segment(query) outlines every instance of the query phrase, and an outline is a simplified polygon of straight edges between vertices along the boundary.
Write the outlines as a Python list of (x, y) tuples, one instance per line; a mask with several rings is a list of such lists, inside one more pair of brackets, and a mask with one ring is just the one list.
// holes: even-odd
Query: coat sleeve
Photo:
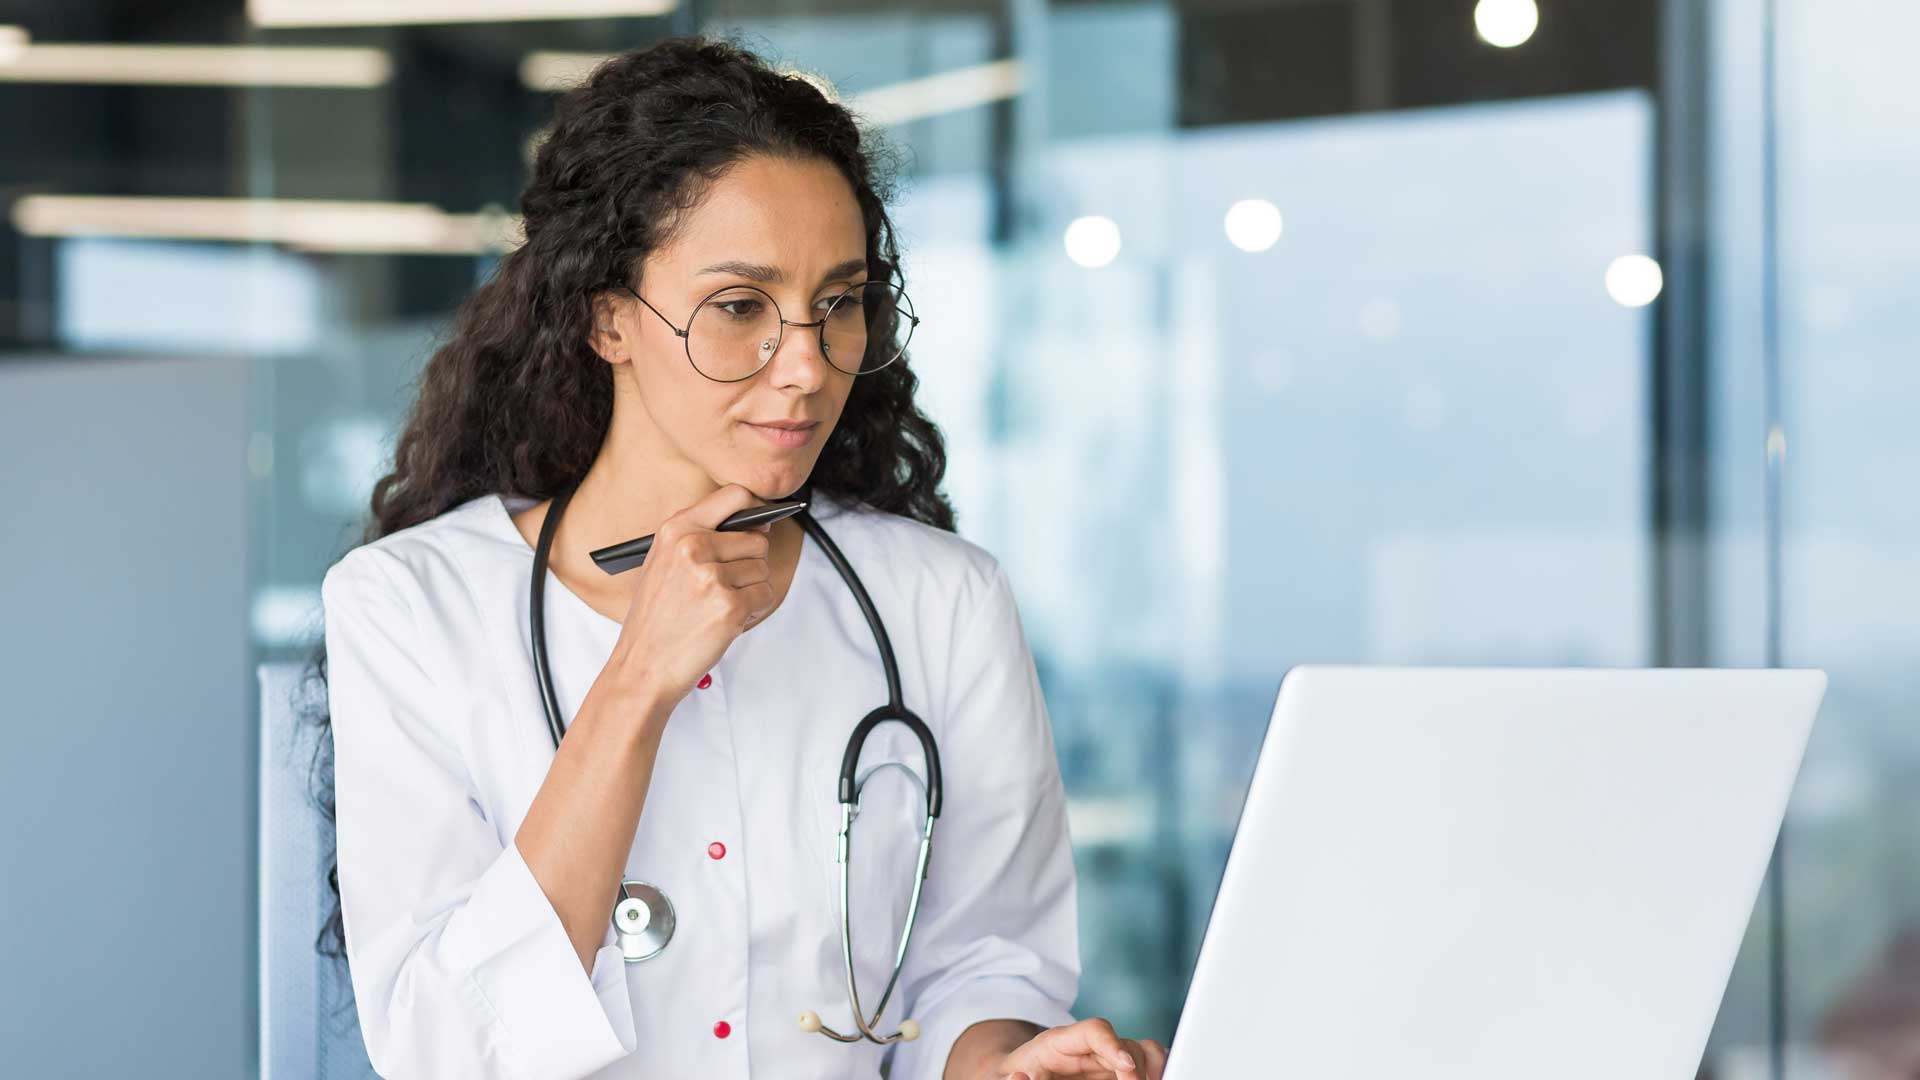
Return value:
[(980, 604), (955, 641), (945, 722), (938, 726), (946, 791), (916, 929), (902, 974), (908, 1014), (922, 1025), (919, 1039), (895, 1045), (891, 1080), (940, 1080), (955, 1039), (974, 1022), (998, 1018), (1026, 1020), (1048, 1028), (1072, 1023), (1080, 971), (1075, 878), (1063, 788), (1044, 699), (1007, 576), (995, 560)]
[(518, 851), (483, 815), (456, 736), (464, 695), (436, 682), (416, 634), (403, 563), (384, 550), (362, 547), (329, 570), (322, 587), (335, 771), (338, 873), (350, 976), (371, 1064), (383, 1077), (554, 1078), (583, 1077), (634, 1051), (635, 1031), (621, 953), (612, 943), (599, 950), (590, 976), (584, 969), (553, 907)]

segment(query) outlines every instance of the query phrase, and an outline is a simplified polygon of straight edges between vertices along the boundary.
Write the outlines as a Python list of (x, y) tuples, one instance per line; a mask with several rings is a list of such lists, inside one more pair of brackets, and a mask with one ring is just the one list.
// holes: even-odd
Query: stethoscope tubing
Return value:
[(545, 609), (544, 594), (551, 547), (558, 523), (576, 488), (570, 486), (555, 496), (543, 522), (537, 541), (531, 579), (529, 620), (532, 640), (532, 652), (546, 721), (556, 752), (560, 745), (564, 732), (547, 650), (544, 620)]
[[(854, 597), (875, 639), (887, 684), (888, 701), (863, 717), (850, 735), (842, 760), (836, 794), (843, 810), (836, 840), (836, 860), (840, 865), (841, 934), (848, 996), (858, 1034), (840, 1033), (821, 1024), (816, 1013), (806, 1013), (801, 1025), (841, 1042), (871, 1041), (882, 1045), (918, 1037), (918, 1024), (905, 1019), (899, 1032), (884, 1036), (873, 1031), (899, 982), (915, 923), (930, 859), (933, 830), (943, 804), (943, 783), (937, 743), (925, 722), (905, 706), (897, 660), (883, 622), (869, 593), (840, 548), (807, 510), (795, 514), (805, 533), (821, 548)], [(863, 1012), (855, 980), (850, 897), (851, 830), (865, 780), (855, 778), (864, 743), (874, 728), (891, 719), (910, 728), (922, 747), (926, 772), (923, 790), (927, 812), (920, 839), (913, 889), (889, 980), (870, 1019)], [(537, 537), (529, 596), (532, 655), (547, 726), (557, 753), (565, 734), (550, 664), (545, 631), (545, 588), (553, 539), (560, 519), (575, 489), (571, 486), (555, 496)], [(632, 562), (603, 564), (611, 574), (639, 564)]]

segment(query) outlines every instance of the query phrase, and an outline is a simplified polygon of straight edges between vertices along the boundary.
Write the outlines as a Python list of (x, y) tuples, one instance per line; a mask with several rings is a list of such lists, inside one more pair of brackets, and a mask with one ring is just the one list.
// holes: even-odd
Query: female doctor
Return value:
[[(366, 540), (328, 571), (323, 586), (340, 903), (346, 956), (371, 1063), (386, 1077), (873, 1077), (886, 1063), (894, 1080), (1160, 1076), (1165, 1049), (1069, 1014), (1078, 986), (1075, 886), (1060, 778), (1043, 702), (1006, 575), (991, 554), (953, 534), (940, 432), (913, 404), (916, 377), (902, 350), (914, 323), (870, 134), (811, 84), (727, 43), (681, 38), (611, 60), (560, 102), (521, 201), (526, 239), (462, 307), (450, 337), (427, 364), (390, 473), (376, 485)], [(862, 783), (850, 843), (843, 947), (840, 776), (850, 731), (892, 693), (924, 723), (937, 757), (907, 722), (879, 722), (858, 752)], [(837, 559), (796, 518), (722, 531), (728, 517), (803, 489)], [(550, 730), (535, 662), (532, 574), (545, 544), (541, 632), (558, 718)], [(656, 539), (640, 568), (610, 573), (592, 553), (649, 534)], [(883, 1014), (856, 1018), (845, 967), (850, 956), (862, 1010), (872, 1011), (893, 978), (901, 925), (915, 927)], [(942, 803), (917, 910), (913, 889), (930, 803)], [(842, 557), (864, 585), (880, 632), (836, 564)], [(883, 632), (898, 665), (891, 679), (876, 651)], [(861, 343), (877, 312), (894, 332)]]

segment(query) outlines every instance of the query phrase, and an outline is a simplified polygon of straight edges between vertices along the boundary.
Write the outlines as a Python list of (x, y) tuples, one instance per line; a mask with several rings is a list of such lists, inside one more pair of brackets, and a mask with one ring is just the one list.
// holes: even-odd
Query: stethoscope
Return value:
[[(882, 620), (862, 583), (838, 547), (804, 507), (808, 486), (796, 494), (800, 507), (795, 515), (807, 535), (823, 550), (856, 599), (872, 631), (885, 671), (889, 700), (863, 717), (853, 730), (843, 756), (837, 789), (841, 810), (835, 856), (840, 868), (841, 935), (847, 992), (858, 1034), (843, 1034), (825, 1026), (818, 1013), (807, 1009), (798, 1020), (803, 1031), (819, 1032), (841, 1043), (867, 1040), (881, 1044), (917, 1039), (920, 1027), (913, 1019), (903, 1019), (895, 1034), (882, 1036), (873, 1031), (899, 981), (916, 918), (929, 860), (934, 824), (942, 805), (942, 778), (936, 742), (928, 726), (904, 705), (897, 662)], [(870, 1020), (863, 1012), (855, 980), (850, 907), (850, 833), (866, 783), (876, 771), (896, 768), (909, 778), (922, 795), (926, 814), (919, 845), (913, 890), (888, 983)], [(625, 879), (611, 918), (625, 962), (636, 963), (660, 954), (672, 937), (677, 920), (671, 901), (660, 888), (642, 880)], [(555, 497), (539, 533), (531, 579), (530, 618), (533, 658), (549, 730), (557, 751), (564, 733), (544, 636), (544, 591), (552, 539), (574, 489), (570, 487)], [(877, 764), (855, 779), (862, 748), (873, 728), (891, 719), (910, 727), (922, 746), (927, 775), (925, 782), (900, 761)], [(611, 574), (639, 565), (651, 537), (592, 551), (596, 563)], [(751, 510), (730, 516), (718, 529), (745, 528), (769, 517)]]

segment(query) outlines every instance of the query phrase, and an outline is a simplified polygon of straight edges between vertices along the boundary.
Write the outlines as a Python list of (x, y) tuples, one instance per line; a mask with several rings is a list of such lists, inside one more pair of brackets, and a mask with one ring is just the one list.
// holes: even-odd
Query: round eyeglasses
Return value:
[(895, 362), (903, 353), (919, 320), (904, 290), (888, 282), (874, 281), (856, 285), (815, 302), (820, 318), (813, 322), (786, 321), (772, 296), (753, 286), (733, 285), (714, 291), (699, 303), (684, 329), (676, 326), (629, 286), (621, 285), (683, 339), (691, 366), (706, 378), (721, 382), (741, 381), (757, 374), (776, 355), (786, 326), (816, 328), (822, 355), (837, 369), (851, 375), (870, 374)]

